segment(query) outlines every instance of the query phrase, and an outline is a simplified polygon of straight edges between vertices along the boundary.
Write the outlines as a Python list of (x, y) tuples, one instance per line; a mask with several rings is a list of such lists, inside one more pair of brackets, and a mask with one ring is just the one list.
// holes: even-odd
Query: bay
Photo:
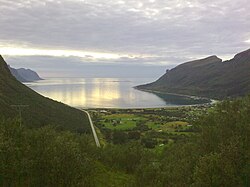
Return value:
[(133, 87), (138, 85), (147, 83), (152, 81), (154, 79), (146, 78), (47, 78), (44, 80), (30, 83), (26, 83), (27, 86), (44, 96), (48, 97), (57, 101), (64, 103), (73, 107), (84, 108), (149, 108), (162, 107), (179, 106), (186, 105), (199, 104), (207, 102), (207, 100), (169, 94), (163, 94), (146, 92), (134, 89)]

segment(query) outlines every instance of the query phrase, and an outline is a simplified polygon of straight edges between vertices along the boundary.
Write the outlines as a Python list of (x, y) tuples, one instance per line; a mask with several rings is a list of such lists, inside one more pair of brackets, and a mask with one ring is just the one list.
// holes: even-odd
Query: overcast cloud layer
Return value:
[[(189, 0), (191, 1), (182, 0), (82, 0), (0, 0), (0, 22), (1, 26), (0, 37), (0, 47), (9, 46), (15, 46), (29, 48), (70, 50), (102, 52), (108, 53), (140, 55), (134, 58), (125, 57), (111, 61), (114, 63), (136, 64), (173, 65), (189, 60), (216, 54), (222, 58), (227, 58), (238, 52), (250, 48), (250, 5), (249, 0)], [(97, 63), (107, 63), (107, 59), (97, 59)], [(88, 56), (86, 58), (81, 61), (88, 61)]]

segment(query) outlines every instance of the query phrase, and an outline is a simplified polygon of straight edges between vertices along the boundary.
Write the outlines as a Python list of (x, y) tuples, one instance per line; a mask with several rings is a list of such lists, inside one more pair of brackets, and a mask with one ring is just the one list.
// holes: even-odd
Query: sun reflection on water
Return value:
[(133, 89), (133, 86), (141, 84), (150, 81), (145, 79), (137, 81), (138, 79), (104, 78), (53, 78), (32, 83), (28, 83), (27, 86), (28, 86), (37, 92), (45, 96), (74, 107), (85, 108), (134, 108), (157, 107), (161, 107), (166, 106), (166, 102), (161, 98), (151, 93), (144, 92)]

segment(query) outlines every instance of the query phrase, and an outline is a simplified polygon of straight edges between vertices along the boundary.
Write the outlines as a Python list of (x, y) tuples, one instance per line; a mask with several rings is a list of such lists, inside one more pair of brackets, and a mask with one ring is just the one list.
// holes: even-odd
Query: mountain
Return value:
[(249, 49), (236, 55), (235, 55), (233, 59), (227, 61), (223, 61), (216, 56), (212, 56), (202, 59), (184, 63), (170, 70), (167, 70), (165, 74), (153, 83), (138, 86), (134, 87), (141, 90), (150, 91), (154, 91), (166, 93), (173, 93), (191, 95), (213, 98), (220, 99), (228, 97), (234, 97), (246, 95), (248, 93), (250, 93), (250, 49)]
[(67, 130), (85, 132), (91, 132), (89, 123), (88, 118), (86, 113), (66, 105), (52, 100), (48, 98), (45, 98), (21, 83), (12, 75), (4, 59), (0, 55), (0, 119), (5, 118), (3, 119), (18, 117), (19, 119), (19, 111), (17, 107), (12, 105), (29, 105), (22, 109), (22, 122), (30, 127), (40, 127), (46, 125), (56, 125), (59, 129), (63, 129)]
[(9, 66), (10, 71), (13, 76), (18, 80), (21, 82), (31, 82), (35, 81), (42, 80), (36, 72), (32, 70), (28, 69), (21, 68), (17, 69), (13, 68)]
[(11, 73), (18, 81), (23, 82), (27, 82), (27, 80), (26, 80), (18, 73), (17, 69), (13, 68), (9, 66), (8, 67)]

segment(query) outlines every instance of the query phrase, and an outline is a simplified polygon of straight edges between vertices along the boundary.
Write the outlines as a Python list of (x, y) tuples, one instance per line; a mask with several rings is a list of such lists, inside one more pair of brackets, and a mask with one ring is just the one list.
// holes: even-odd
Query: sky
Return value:
[(239, 0), (235, 1), (229, 0), (158, 0), (42, 0), (0, 0), (0, 52), (11, 66), (33, 68), (39, 71), (43, 76), (57, 76), (66, 70), (74, 74), (74, 70), (98, 67), (110, 67), (110, 71), (113, 67), (120, 67), (121, 71), (130, 70), (134, 67), (143, 67), (148, 69), (153, 68), (156, 75), (183, 62), (212, 55), (216, 55), (225, 60), (233, 57), (237, 53), (250, 48), (250, 5), (249, 0)]

